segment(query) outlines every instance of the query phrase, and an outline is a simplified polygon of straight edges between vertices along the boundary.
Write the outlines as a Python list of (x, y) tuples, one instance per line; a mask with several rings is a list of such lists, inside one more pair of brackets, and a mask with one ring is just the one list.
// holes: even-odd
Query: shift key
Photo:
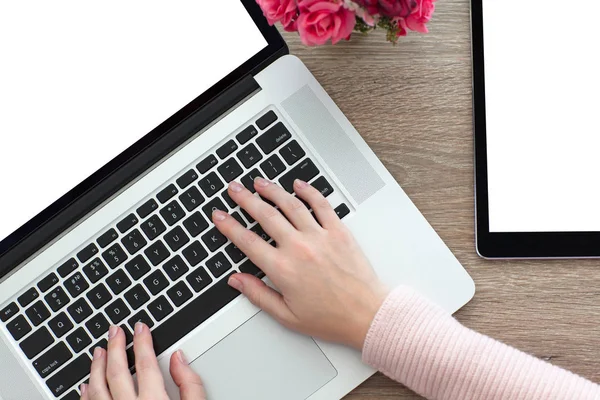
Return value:
[(293, 185), (295, 180), (299, 179), (303, 181), (308, 182), (319, 174), (319, 170), (311, 160), (307, 158), (301, 162), (295, 167), (280, 179), (280, 183), (283, 188), (290, 193), (294, 193)]
[(64, 343), (61, 342), (33, 362), (33, 366), (42, 378), (45, 378), (64, 365), (68, 360), (72, 358), (72, 354)]
[(84, 353), (63, 369), (53, 376), (46, 382), (49, 389), (55, 397), (59, 397), (72, 388), (76, 384), (90, 374), (91, 361), (90, 357)]

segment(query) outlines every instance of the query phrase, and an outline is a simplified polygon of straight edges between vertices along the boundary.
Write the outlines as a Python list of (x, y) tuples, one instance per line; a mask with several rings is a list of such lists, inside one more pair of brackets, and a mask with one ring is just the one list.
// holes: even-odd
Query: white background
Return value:
[(112, 0), (93, 2), (77, 0), (20, 0), (0, 2), (0, 192), (0, 241), (184, 106), (266, 46), (266, 42), (239, 0), (132, 1)]
[(536, 1), (528, 0), (512, 3), (496, 0), (484, 0), (484, 18), (486, 85), (490, 232), (560, 231), (600, 231), (600, 124), (598, 120), (600, 113), (600, 31), (594, 21), (600, 14), (600, 3), (595, 0), (580, 0), (576, 5), (557, 0)]

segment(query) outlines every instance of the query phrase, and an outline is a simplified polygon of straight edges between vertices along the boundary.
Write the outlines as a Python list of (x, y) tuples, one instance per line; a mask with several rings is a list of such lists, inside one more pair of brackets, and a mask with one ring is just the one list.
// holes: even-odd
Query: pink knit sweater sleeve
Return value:
[(471, 330), (461, 325), (448, 313), (407, 287), (400, 287), (391, 293), (382, 306), (375, 318), (366, 339), (363, 351), (363, 358), (365, 362), (430, 400), (499, 399), (538, 399), (542, 400), (565, 399), (600, 399), (600, 386), (582, 378)]

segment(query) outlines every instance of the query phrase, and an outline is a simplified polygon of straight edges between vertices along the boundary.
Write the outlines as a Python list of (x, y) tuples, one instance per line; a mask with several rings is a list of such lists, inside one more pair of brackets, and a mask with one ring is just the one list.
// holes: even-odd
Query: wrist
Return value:
[(355, 314), (356, 319), (353, 325), (356, 327), (353, 332), (349, 345), (362, 352), (367, 335), (378, 312), (388, 296), (390, 291), (381, 285), (377, 285), (368, 295), (363, 297), (364, 300), (360, 311)]

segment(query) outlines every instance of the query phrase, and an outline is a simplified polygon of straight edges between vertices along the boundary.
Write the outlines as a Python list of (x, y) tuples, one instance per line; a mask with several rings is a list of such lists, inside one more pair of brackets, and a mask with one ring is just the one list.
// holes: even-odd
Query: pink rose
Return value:
[(437, 0), (417, 0), (417, 5), (414, 9), (412, 13), (407, 17), (405, 21), (408, 28), (414, 31), (422, 33), (427, 33), (428, 31), (426, 24), (430, 21), (435, 10), (435, 6), (434, 2)]
[(403, 17), (408, 16), (417, 5), (417, 0), (354, 0), (356, 3), (365, 8), (366, 11), (373, 16), (378, 15), (389, 17)]
[(299, 0), (298, 3), (300, 14), (297, 21), (298, 29), (302, 42), (306, 45), (311, 46), (325, 44), (329, 39), (334, 44), (350, 36), (356, 23), (356, 17), (355, 13), (343, 7), (343, 0)]
[(298, 9), (295, 0), (256, 0), (258, 5), (260, 6), (269, 24), (272, 25), (280, 21), (286, 31), (297, 31), (297, 25)]

